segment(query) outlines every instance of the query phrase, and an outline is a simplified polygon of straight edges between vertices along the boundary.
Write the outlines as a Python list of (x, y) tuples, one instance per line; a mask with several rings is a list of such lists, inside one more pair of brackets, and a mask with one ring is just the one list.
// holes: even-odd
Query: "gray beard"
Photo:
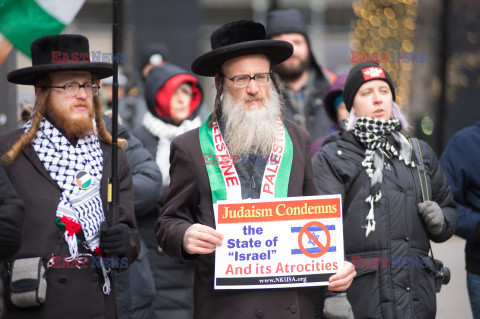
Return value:
[(228, 150), (231, 155), (253, 154), (254, 155), (268, 155), (271, 150), (275, 136), (276, 122), (281, 113), (281, 100), (278, 93), (273, 86), (270, 90), (270, 96), (264, 98), (263, 105), (261, 108), (256, 107), (252, 109), (247, 108), (244, 100), (234, 100), (230, 94), (225, 90), (222, 105), (222, 115), (225, 125), (224, 137)]

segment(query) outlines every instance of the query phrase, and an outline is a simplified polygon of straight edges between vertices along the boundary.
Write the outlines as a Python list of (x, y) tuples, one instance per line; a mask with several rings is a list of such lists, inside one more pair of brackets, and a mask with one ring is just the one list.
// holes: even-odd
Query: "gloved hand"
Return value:
[(324, 301), (324, 307), (323, 312), (325, 317), (329, 319), (354, 319), (353, 311), (349, 302), (347, 296), (346, 292), (328, 294)]
[(425, 223), (428, 232), (433, 235), (438, 235), (441, 231), (443, 227), (444, 221), (444, 217), (441, 209), (437, 203), (433, 201), (426, 201), (418, 204), (419, 213), (422, 219)]
[(123, 256), (127, 253), (130, 246), (130, 235), (131, 237), (129, 226), (123, 223), (120, 223), (111, 227), (108, 227), (108, 223), (105, 221), (101, 224), (100, 231), (100, 245), (104, 253), (108, 255)]

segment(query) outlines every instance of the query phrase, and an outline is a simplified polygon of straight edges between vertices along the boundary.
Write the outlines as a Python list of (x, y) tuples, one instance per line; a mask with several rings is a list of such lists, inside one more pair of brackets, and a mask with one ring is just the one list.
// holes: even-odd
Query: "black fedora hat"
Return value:
[(97, 62), (90, 62), (90, 58), (89, 43), (87, 38), (81, 35), (69, 34), (58, 35), (42, 37), (33, 41), (31, 45), (32, 67), (23, 68), (10, 72), (7, 76), (8, 81), (18, 84), (34, 85), (37, 76), (52, 72), (63, 71), (88, 71), (100, 79), (108, 77), (113, 74), (113, 67), (111, 63)]
[(267, 39), (266, 34), (265, 27), (260, 23), (242, 20), (226, 24), (216, 29), (211, 36), (211, 43), (212, 51), (205, 53), (193, 61), (191, 68), (194, 73), (204, 76), (215, 76), (224, 62), (235, 57), (253, 54), (263, 54), (268, 57), (273, 65), (279, 64), (289, 58), (293, 52), (293, 47), (289, 42)]

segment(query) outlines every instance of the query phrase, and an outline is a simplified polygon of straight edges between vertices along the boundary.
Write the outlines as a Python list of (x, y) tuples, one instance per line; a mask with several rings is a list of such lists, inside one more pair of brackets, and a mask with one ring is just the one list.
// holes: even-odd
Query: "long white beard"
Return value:
[(225, 90), (222, 105), (222, 116), (225, 122), (225, 130), (224, 135), (227, 147), (231, 155), (253, 154), (254, 155), (268, 155), (271, 150), (275, 135), (276, 123), (278, 117), (281, 113), (281, 100), (278, 92), (272, 86), (269, 96), (264, 98), (263, 107), (256, 106), (248, 109), (245, 104), (246, 100), (234, 100), (230, 93)]

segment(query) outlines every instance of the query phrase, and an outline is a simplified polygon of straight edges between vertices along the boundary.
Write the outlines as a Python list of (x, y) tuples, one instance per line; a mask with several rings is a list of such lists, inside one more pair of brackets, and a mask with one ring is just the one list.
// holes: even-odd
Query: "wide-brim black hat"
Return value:
[(219, 72), (221, 67), (224, 62), (230, 59), (241, 56), (255, 54), (264, 54), (269, 58), (272, 65), (278, 64), (288, 59), (293, 54), (293, 45), (286, 41), (268, 40), (266, 36), (265, 27), (260, 23), (242, 20), (226, 24), (220, 27), (213, 32), (211, 36), (211, 43), (212, 51), (205, 53), (193, 61), (191, 68), (194, 73), (204, 76), (214, 76)]
[(32, 66), (12, 71), (7, 76), (8, 81), (18, 84), (34, 85), (37, 77), (44, 74), (61, 71), (87, 71), (101, 79), (113, 75), (113, 66), (111, 63), (99, 62), (91, 62), (90, 58), (89, 43), (87, 38), (81, 35), (69, 34), (58, 35), (42, 37), (37, 39), (32, 42), (31, 46)]

